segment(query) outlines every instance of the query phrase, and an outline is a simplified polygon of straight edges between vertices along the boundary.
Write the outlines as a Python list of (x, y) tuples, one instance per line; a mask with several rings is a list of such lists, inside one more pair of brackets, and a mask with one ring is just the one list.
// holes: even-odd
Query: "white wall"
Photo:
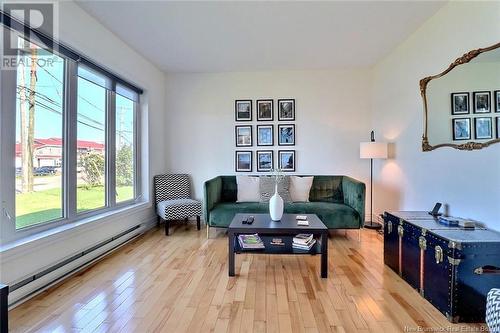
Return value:
[[(369, 139), (370, 126), (369, 107), (369, 74), (367, 70), (355, 70), (331, 71), (291, 71), (224, 73), (208, 74), (167, 74), (166, 88), (167, 114), (165, 136), (169, 149), (168, 166), (172, 172), (186, 172), (192, 174), (196, 198), (203, 198), (203, 182), (218, 175), (235, 174), (234, 168), (235, 136), (234, 103), (236, 99), (252, 99), (255, 103), (255, 99), (275, 98), (275, 121), (276, 119), (276, 99), (281, 98), (296, 98), (296, 147), (278, 147), (275, 139), (275, 162), (278, 149), (296, 149), (296, 174), (329, 174), (348, 175), (366, 181), (369, 174), (369, 162), (359, 159), (359, 142)], [(255, 134), (256, 116), (255, 109), (253, 114), (254, 146), (250, 150), (267, 149), (269, 147), (255, 147)], [(254, 155), (254, 174), (256, 174)]]
[(494, 44), (499, 42), (500, 30), (500, 2), (451, 2), (445, 6), (410, 37), (373, 69), (372, 102), (372, 115), (374, 127), (384, 134), (385, 139), (395, 143), (395, 158), (380, 165), (377, 172), (377, 182), (375, 204), (378, 211), (389, 209), (422, 210), (431, 208), (436, 200), (449, 205), (450, 213), (454, 215), (473, 218), (487, 223), (491, 227), (500, 230), (500, 144), (478, 151), (470, 152), (444, 148), (425, 153), (421, 151), (422, 121), (422, 103), (419, 92), (419, 80), (425, 76), (437, 74), (443, 70), (453, 61), (469, 50)]
[[(158, 139), (164, 131), (164, 111), (165, 77), (161, 71), (134, 51), (73, 2), (61, 2), (59, 8), (60, 25), (59, 36), (64, 43), (144, 89), (145, 93), (141, 98), (143, 132), (141, 165), (143, 174), (142, 178), (144, 199), (148, 203), (150, 196), (150, 183), (151, 176), (165, 171), (166, 150), (164, 142)], [(0, 282), (10, 284), (37, 272), (41, 269), (92, 246), (133, 226), (143, 223), (151, 225), (154, 220), (154, 215), (150, 203), (125, 214), (103, 218), (99, 221), (84, 225), (79, 225), (72, 229), (63, 231), (59, 234), (32, 241), (14, 249), (1, 252), (0, 263)], [(12, 302), (34, 287), (30, 286), (11, 296)], [(1, 214), (2, 224), (11, 223)], [(2, 246), (9, 246), (3, 242)]]

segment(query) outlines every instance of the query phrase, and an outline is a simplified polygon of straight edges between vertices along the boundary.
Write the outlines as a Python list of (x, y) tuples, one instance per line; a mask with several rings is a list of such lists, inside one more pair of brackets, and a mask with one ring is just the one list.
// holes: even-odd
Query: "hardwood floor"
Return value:
[(161, 228), (152, 230), (96, 264), (14, 309), (9, 313), (11, 329), (15, 332), (146, 332), (150, 331), (175, 332), (410, 332), (420, 326), (424, 328), (479, 329), (479, 325), (452, 325), (432, 306), (423, 299), (394, 273), (383, 265), (382, 238), (373, 231), (363, 229), (361, 242), (357, 242), (357, 231), (335, 232), (329, 240), (329, 278), (324, 280), (319, 277), (320, 256), (282, 256), (243, 254), (236, 256), (236, 277), (227, 277), (227, 238), (223, 231), (211, 231), (211, 239), (207, 240), (204, 231), (196, 231), (196, 225), (174, 225), (170, 236), (166, 237)]

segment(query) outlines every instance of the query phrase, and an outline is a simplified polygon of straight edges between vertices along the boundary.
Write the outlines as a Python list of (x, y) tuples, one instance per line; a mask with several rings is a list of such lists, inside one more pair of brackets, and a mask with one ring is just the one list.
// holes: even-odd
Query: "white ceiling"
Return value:
[(114, 1), (78, 1), (79, 5), (141, 54), (167, 72), (200, 72), (318, 69), (372, 66), (404, 40), (438, 10), (445, 2), (427, 1), (374, 1), (286, 2), (240, 1), (226, 2)]

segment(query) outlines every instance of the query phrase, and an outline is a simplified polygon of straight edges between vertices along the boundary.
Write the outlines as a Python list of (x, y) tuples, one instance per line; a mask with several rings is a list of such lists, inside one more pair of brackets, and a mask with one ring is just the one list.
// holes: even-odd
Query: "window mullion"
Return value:
[(106, 186), (107, 206), (112, 207), (116, 205), (116, 137), (116, 111), (115, 113), (116, 105), (116, 95), (114, 91), (108, 90), (107, 93), (106, 128)]
[(64, 169), (64, 184), (63, 188), (65, 213), (66, 218), (71, 221), (75, 219), (77, 212), (76, 204), (77, 182), (77, 102), (78, 96), (77, 85), (77, 74), (78, 66), (76, 62), (67, 59), (66, 63), (65, 90), (65, 111), (64, 141), (65, 143), (63, 161)]

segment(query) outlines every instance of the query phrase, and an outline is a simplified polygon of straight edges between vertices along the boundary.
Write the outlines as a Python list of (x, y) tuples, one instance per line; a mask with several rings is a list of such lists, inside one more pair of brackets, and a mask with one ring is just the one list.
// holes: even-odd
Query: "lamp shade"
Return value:
[(388, 147), (387, 143), (381, 142), (363, 142), (361, 143), (360, 144), (360, 158), (365, 159), (384, 159), (388, 157)]

